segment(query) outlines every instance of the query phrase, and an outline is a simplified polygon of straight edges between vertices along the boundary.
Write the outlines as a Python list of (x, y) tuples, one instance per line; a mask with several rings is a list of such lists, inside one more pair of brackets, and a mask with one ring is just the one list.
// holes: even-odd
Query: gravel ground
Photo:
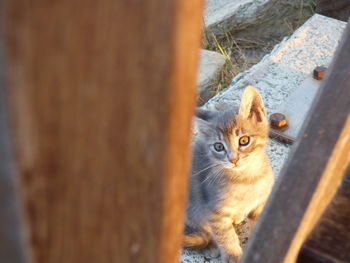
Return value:
[[(282, 103), (288, 98), (289, 94), (295, 90), (302, 82), (306, 78), (310, 75), (313, 69), (317, 66), (323, 65), (328, 66), (339, 42), (346, 23), (319, 15), (314, 15), (301, 27), (291, 36), (285, 39), (279, 44), (274, 49), (271, 53), (263, 58), (261, 62), (247, 71), (240, 74), (235, 77), (230, 87), (213, 97), (204, 107), (211, 109), (216, 108), (217, 103), (224, 102), (231, 105), (238, 105), (244, 88), (248, 85), (253, 85), (260, 91), (263, 97), (268, 114), (272, 113)], [(189, 249), (184, 249), (182, 253), (181, 263), (200, 263), (205, 262), (216, 263), (221, 262), (218, 251), (214, 248), (210, 248), (201, 251)], [(270, 158), (273, 169), (277, 177), (290, 151), (291, 146), (272, 140), (270, 140), (267, 150)], [(247, 240), (246, 225), (243, 223), (239, 230), (241, 242), (245, 244)]]

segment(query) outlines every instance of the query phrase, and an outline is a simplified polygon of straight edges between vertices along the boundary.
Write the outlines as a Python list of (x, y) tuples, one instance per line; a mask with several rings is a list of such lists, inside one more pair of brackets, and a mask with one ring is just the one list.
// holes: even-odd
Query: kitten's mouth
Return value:
[(240, 165), (230, 162), (227, 166), (226, 164), (226, 168), (231, 169), (229, 170), (233, 169), (237, 169), (240, 168)]

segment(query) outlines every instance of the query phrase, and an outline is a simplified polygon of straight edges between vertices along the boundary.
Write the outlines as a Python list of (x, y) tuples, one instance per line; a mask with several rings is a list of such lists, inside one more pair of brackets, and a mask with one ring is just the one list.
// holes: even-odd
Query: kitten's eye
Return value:
[(239, 145), (242, 146), (246, 146), (248, 145), (250, 141), (250, 137), (248, 136), (242, 136), (239, 140)]
[(222, 143), (218, 142), (216, 143), (214, 143), (214, 149), (218, 152), (220, 152), (224, 150), (224, 145)]

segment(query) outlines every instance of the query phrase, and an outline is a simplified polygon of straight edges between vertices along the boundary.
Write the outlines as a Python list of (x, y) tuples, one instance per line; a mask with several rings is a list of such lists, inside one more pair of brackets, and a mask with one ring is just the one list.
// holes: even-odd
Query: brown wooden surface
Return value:
[(350, 262), (350, 165), (347, 170), (347, 174), (342, 183), (337, 193), (329, 206), (324, 213), (305, 243), (299, 256), (298, 262), (305, 263), (331, 262), (338, 263), (345, 263)]
[(350, 24), (345, 31), (344, 37), (337, 51), (332, 64), (316, 98), (309, 115), (276, 185), (261, 219), (258, 223), (255, 234), (249, 242), (242, 263), (286, 263), (295, 262), (299, 249), (333, 196), (337, 189), (350, 160), (350, 106), (349, 102), (350, 94)]
[(5, 66), (3, 43), (3, 13), (2, 11), (3, 5), (0, 1), (0, 262), (9, 263), (22, 263), (26, 262), (26, 253), (24, 247), (24, 235), (20, 217), (17, 192), (16, 189), (17, 183), (15, 175), (14, 158), (10, 141), (10, 133), (8, 125), (8, 113), (6, 109), (5, 88), (4, 70)]
[(201, 27), (202, 1), (170, 0), (129, 1), (99, 0), (64, 0), (60, 1), (42, 0), (35, 1), (13, 0), (7, 2), (8, 89), (10, 93), (13, 126), (16, 137), (15, 142), (30, 238), (36, 262), (42, 263), (97, 262), (134, 262), (178, 262), (181, 235), (183, 230), (183, 223), (190, 152), (189, 145), (191, 118), (195, 102), (195, 83)]
[(320, 14), (344, 21), (348, 21), (350, 14), (350, 0), (316, 0), (316, 12)]

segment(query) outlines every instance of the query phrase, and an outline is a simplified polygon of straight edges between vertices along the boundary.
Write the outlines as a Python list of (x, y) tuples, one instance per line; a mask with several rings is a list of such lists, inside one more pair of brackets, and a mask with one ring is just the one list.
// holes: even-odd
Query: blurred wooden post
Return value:
[(23, 228), (22, 229), (21, 224), (18, 201), (15, 172), (14, 159), (10, 138), (8, 123), (8, 112), (6, 108), (5, 87), (4, 65), (3, 30), (3, 3), (0, 1), (0, 262), (13, 263), (26, 263), (26, 258)]
[(264, 212), (258, 224), (254, 235), (247, 245), (246, 252), (242, 259), (243, 263), (295, 263), (301, 247), (336, 192), (350, 162), (350, 87), (350, 24), (348, 24), (328, 72), (323, 82), (296, 144), (285, 165)]
[(195, 87), (202, 18), (202, 0), (151, 0), (147, 1), (111, 0), (63, 0), (59, 1), (43, 0), (34, 1), (12, 0), (6, 3), (6, 34), (8, 90), (11, 103), (11, 118), (30, 242), (35, 261), (39, 263), (102, 262), (147, 262), (151, 263), (178, 262), (183, 223), (190, 155), (189, 149), (191, 117), (195, 102)]

